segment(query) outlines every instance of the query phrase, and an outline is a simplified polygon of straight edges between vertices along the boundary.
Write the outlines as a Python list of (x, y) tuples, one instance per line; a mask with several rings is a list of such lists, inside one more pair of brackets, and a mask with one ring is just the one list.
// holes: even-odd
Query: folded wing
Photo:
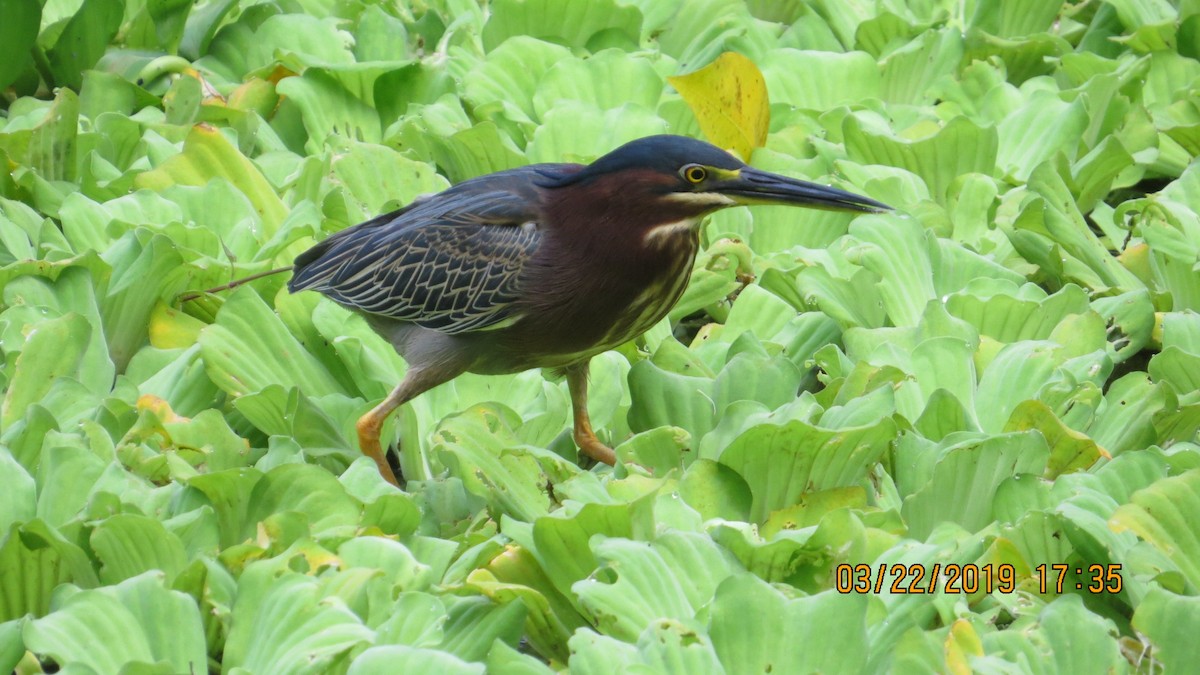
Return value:
[(337, 233), (298, 257), (289, 291), (316, 290), (347, 307), (408, 322), (450, 334), (486, 329), (512, 318), (522, 270), (541, 242), (534, 196), (525, 190), (457, 189), (472, 187), (467, 184)]

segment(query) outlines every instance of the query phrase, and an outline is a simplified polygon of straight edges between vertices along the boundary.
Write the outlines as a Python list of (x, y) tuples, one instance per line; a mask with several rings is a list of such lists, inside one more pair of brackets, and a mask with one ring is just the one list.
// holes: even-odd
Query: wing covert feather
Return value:
[(541, 237), (528, 196), (506, 191), (463, 195), (447, 208), (421, 202), (389, 219), (379, 218), (329, 237), (323, 249), (300, 256), (289, 290), (315, 290), (348, 307), (413, 323), (449, 334), (485, 329), (512, 317), (522, 270), (539, 245)]

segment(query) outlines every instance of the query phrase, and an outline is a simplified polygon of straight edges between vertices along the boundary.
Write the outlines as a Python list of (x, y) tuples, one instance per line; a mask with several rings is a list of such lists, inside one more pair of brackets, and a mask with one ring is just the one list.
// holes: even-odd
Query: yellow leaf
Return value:
[(952, 624), (944, 645), (946, 660), (947, 671), (959, 675), (969, 675), (972, 671), (969, 663), (970, 657), (984, 656), (984, 652), (980, 638), (970, 623), (960, 618)]
[(254, 111), (265, 119), (270, 119), (279, 102), (279, 97), (276, 92), (274, 84), (266, 80), (253, 78), (235, 88), (228, 98), (228, 106), (237, 110)]
[(138, 399), (136, 403), (137, 410), (140, 412), (148, 411), (153, 414), (159, 424), (164, 423), (170, 423), (185, 422), (189, 419), (178, 415), (171, 409), (169, 402), (152, 394), (143, 394)]
[(202, 321), (170, 307), (160, 301), (152, 310), (149, 323), (149, 337), (151, 345), (160, 349), (184, 348), (190, 346), (197, 341), (200, 331), (206, 324)]
[(1064, 473), (1088, 469), (1101, 457), (1111, 459), (1111, 454), (1087, 435), (1066, 426), (1045, 403), (1035, 400), (1025, 400), (1014, 409), (1005, 427), (1006, 432), (1036, 429), (1043, 435), (1051, 451), (1044, 474), (1046, 478), (1052, 479)]
[(764, 78), (755, 64), (744, 55), (727, 51), (709, 65), (688, 75), (670, 77), (669, 81), (692, 109), (704, 134), (714, 145), (731, 150), (747, 161), (755, 148), (765, 144), (769, 123), (769, 100)]
[(1132, 243), (1118, 256), (1118, 260), (1122, 265), (1150, 287), (1155, 286), (1153, 269), (1150, 260), (1150, 246), (1144, 243)]

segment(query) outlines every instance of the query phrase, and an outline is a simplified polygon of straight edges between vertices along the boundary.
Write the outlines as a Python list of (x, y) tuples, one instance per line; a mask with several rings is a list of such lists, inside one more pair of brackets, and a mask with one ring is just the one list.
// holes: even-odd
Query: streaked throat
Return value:
[(643, 237), (643, 242), (648, 245), (661, 246), (673, 240), (680, 235), (688, 234), (695, 228), (700, 218), (686, 218), (681, 220), (669, 222), (654, 226), (647, 230)]

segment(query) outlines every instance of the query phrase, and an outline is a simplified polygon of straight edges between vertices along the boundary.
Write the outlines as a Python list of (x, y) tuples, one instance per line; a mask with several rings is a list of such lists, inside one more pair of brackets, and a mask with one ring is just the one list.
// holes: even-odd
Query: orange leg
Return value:
[(424, 392), (456, 376), (460, 371), (437, 372), (428, 370), (410, 369), (401, 383), (378, 405), (359, 419), (356, 425), (361, 452), (374, 461), (382, 477), (391, 484), (399, 486), (399, 482), (387, 461), (380, 440), (382, 426), (388, 416), (399, 407)]
[(585, 363), (567, 368), (566, 373), (573, 412), (574, 440), (585, 455), (597, 461), (610, 465), (615, 465), (616, 460), (614, 451), (599, 440), (592, 429), (587, 409), (587, 390), (588, 364)]
[(389, 395), (384, 401), (360, 418), (356, 425), (361, 452), (372, 459), (375, 463), (381, 476), (388, 482), (399, 487), (398, 481), (390, 466), (387, 462), (380, 444), (380, 434), (383, 423), (387, 416), (401, 403), (392, 403), (393, 396)]

